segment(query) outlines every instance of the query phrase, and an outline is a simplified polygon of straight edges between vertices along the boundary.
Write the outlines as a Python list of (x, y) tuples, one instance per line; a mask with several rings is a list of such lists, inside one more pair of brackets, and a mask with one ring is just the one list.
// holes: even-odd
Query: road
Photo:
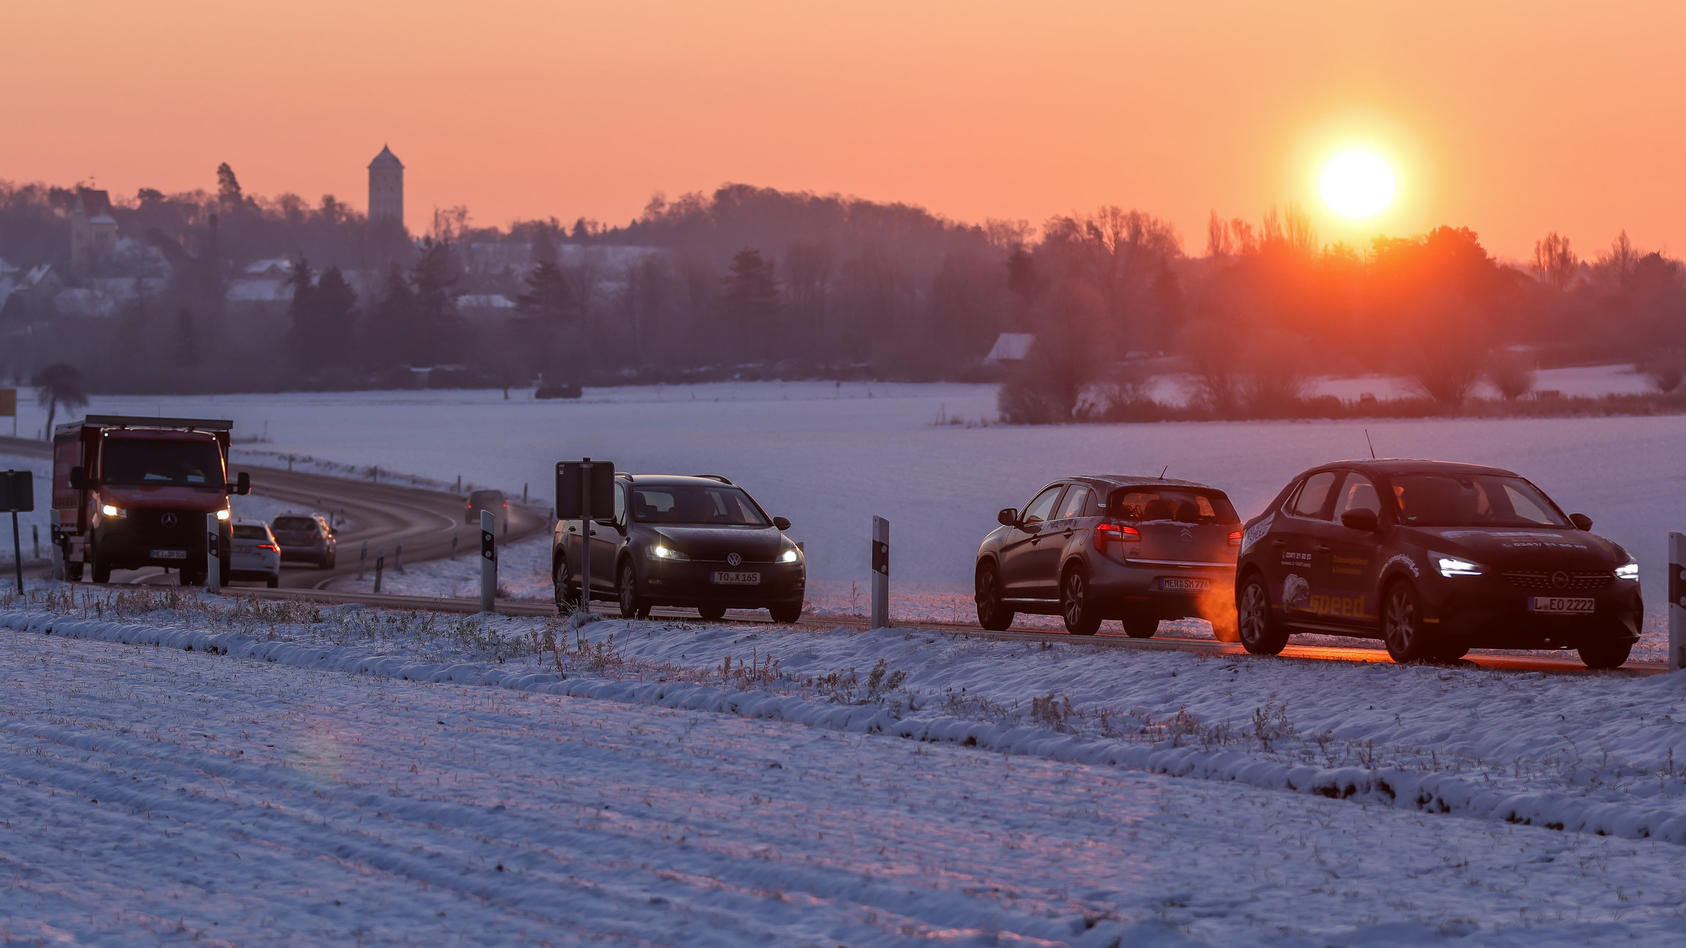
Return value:
[[(463, 499), (454, 493), (243, 465), (251, 473), (254, 493), (326, 513), (343, 511), (352, 524), (340, 533), (340, 557), (336, 569), (284, 568), (279, 589), (234, 586), (226, 590), (233, 595), (257, 598), (359, 603), (376, 607), (466, 613), (478, 612), (478, 600), (325, 591), (324, 587), (335, 578), (358, 573), (358, 553), (367, 542), (371, 568), (377, 551), (392, 551), (401, 543), (406, 564), (450, 556), (454, 537), (462, 549), (478, 549), (479, 527), (463, 523)], [(998, 640), (1037, 642), (1062, 641), (1087, 647), (1134, 650), (1174, 650), (1219, 656), (1244, 656), (1241, 646), (1209, 639), (1168, 636), (1140, 639), (1109, 635), (1078, 637), (1055, 631), (990, 632), (964, 624), (918, 623), (908, 627), (936, 633)], [(1578, 658), (1547, 652), (1528, 654), (1472, 654), (1458, 664), (1495, 670), (1563, 674), (1589, 674)], [(1282, 659), (1366, 663), (1390, 661), (1385, 651), (1373, 645), (1332, 646), (1290, 644), (1281, 654)], [(508, 539), (515, 540), (550, 528), (543, 512), (511, 504)], [(556, 615), (554, 603), (534, 600), (501, 600), (496, 606), (500, 614), (534, 616)], [(812, 630), (867, 627), (864, 619), (852, 616), (804, 616), (796, 626)], [(46, 444), (0, 437), (0, 453), (48, 457)], [(116, 581), (161, 584), (175, 579), (155, 569), (113, 573)], [(1667, 672), (1666, 662), (1628, 662), (1620, 673), (1641, 676)], [(659, 609), (653, 614), (660, 619), (696, 619), (692, 611)], [(611, 605), (598, 603), (593, 610), (610, 612)]]

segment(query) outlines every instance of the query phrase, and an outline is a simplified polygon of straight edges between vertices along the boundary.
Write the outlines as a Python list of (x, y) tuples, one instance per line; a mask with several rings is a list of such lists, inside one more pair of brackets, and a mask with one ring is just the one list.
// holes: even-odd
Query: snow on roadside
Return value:
[(1686, 690), (1682, 676), (1547, 675), (1456, 668), (1284, 660), (1106, 649), (1062, 642), (1009, 643), (904, 630), (810, 632), (783, 628), (660, 621), (565, 624), (557, 620), (457, 616), (214, 599), (144, 590), (68, 595), (58, 586), (47, 601), (0, 603), (0, 628), (226, 653), (296, 665), (430, 681), (451, 681), (781, 720), (838, 730), (888, 734), (1071, 762), (1099, 764), (1335, 797), (1382, 801), (1394, 806), (1627, 837), (1686, 843), (1686, 731), (1678, 715)]

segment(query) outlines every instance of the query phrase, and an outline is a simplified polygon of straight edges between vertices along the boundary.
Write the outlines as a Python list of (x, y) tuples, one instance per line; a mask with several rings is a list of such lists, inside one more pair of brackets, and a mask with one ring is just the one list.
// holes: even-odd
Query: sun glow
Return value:
[(1395, 178), (1387, 162), (1375, 153), (1362, 150), (1351, 150), (1337, 155), (1325, 165), (1320, 182), (1320, 190), (1325, 203), (1335, 212), (1348, 218), (1368, 218), (1387, 208), (1395, 194)]

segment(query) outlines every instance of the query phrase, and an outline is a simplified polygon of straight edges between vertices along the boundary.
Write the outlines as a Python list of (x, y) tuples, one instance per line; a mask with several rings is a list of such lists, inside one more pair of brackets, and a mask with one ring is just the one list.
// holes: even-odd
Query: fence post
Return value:
[(402, 562), (402, 542), (397, 542), (395, 546), (395, 569), (401, 574), (406, 573)]
[(380, 593), (382, 584), (384, 568), (384, 551), (378, 553), (375, 562), (375, 568), (373, 588), (374, 593)]
[(454, 560), (457, 558), (459, 552), (460, 538), (456, 533), (452, 533), (450, 558)]
[(32, 559), (37, 560), (41, 558), (39, 543), (39, 525), (32, 525)]
[(1686, 670), (1686, 534), (1672, 531), (1669, 536), (1668, 592), (1669, 598), (1669, 670), (1674, 671)]
[(871, 548), (872, 582), (871, 625), (875, 629), (889, 626), (889, 520), (874, 515), (872, 525), (872, 544)]
[(205, 590), (210, 593), (220, 593), (221, 585), (221, 571), (218, 521), (215, 513), (207, 513), (206, 518), (207, 548)]
[(365, 567), (368, 556), (368, 541), (364, 540), (361, 544), (357, 577), (359, 581), (364, 577)]
[(496, 539), (494, 531), (495, 518), (491, 511), (482, 509), (480, 514), (482, 570), (480, 596), (480, 611), (489, 613), (495, 611), (495, 600), (497, 581), (497, 562)]

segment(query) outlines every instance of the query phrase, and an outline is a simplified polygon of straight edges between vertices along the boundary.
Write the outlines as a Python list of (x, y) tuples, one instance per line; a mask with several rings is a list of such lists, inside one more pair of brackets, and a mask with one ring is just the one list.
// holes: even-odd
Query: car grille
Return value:
[[(157, 544), (186, 544), (196, 539), (205, 530), (206, 516), (205, 512), (192, 511), (140, 510), (131, 512), (130, 520), (142, 529), (147, 537)], [(174, 525), (165, 524), (166, 519), (174, 519)]]
[(1594, 591), (1608, 586), (1614, 579), (1613, 572), (1575, 572), (1567, 573), (1567, 582), (1559, 586), (1554, 580), (1553, 571), (1514, 571), (1503, 574), (1511, 584), (1523, 588), (1533, 590)]

